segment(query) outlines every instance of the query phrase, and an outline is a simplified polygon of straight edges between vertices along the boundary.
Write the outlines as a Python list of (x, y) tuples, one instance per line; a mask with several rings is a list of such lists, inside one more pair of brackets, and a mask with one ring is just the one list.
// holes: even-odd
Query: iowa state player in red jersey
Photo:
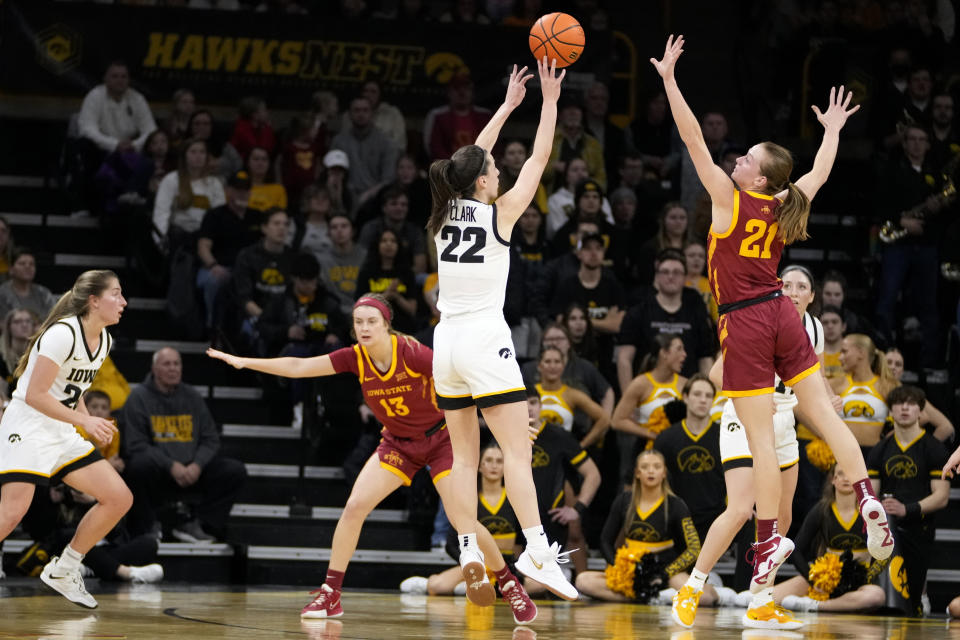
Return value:
[[(396, 332), (391, 328), (392, 311), (386, 299), (378, 294), (367, 294), (354, 303), (353, 330), (358, 344), (324, 355), (308, 358), (287, 357), (267, 359), (238, 357), (209, 348), (207, 354), (240, 369), (245, 368), (290, 378), (316, 377), (348, 372), (358, 376), (365, 403), (384, 427), (380, 444), (359, 474), (335, 531), (325, 584), (315, 591), (316, 597), (300, 613), (303, 618), (340, 617), (343, 613), (340, 598), (344, 573), (357, 544), (363, 522), (376, 505), (402, 485), (409, 485), (414, 474), (427, 465), (437, 490), (445, 505), (456, 499), (449, 475), (453, 462), (453, 453), (443, 413), (437, 408), (433, 383), (432, 350), (410, 337)], [(531, 623), (538, 612), (519, 581), (506, 565), (494, 539), (484, 527), (478, 526), (478, 542), (483, 549), (488, 566), (495, 574), (504, 598), (511, 607), (517, 624)], [(471, 601), (482, 606), (492, 605), (496, 597), (492, 584), (486, 582), (466, 591)]]
[[(812, 107), (825, 132), (811, 171), (792, 183), (789, 178), (794, 164), (789, 151), (768, 141), (754, 145), (738, 160), (730, 178), (713, 161), (696, 118), (680, 93), (674, 74), (675, 63), (683, 50), (684, 39), (669, 37), (662, 60), (650, 59), (661, 77), (679, 131), (702, 182), (712, 200), (712, 221), (708, 252), (710, 284), (719, 307), (719, 335), (724, 362), (723, 391), (733, 401), (747, 434), (753, 462), (758, 530), (751, 590), (755, 596), (743, 619), (745, 625), (762, 628), (794, 628), (799, 623), (773, 603), (771, 590), (776, 570), (793, 550), (793, 543), (777, 533), (777, 518), (780, 496), (779, 469), (775, 452), (772, 394), (775, 372), (795, 392), (802, 412), (819, 427), (843, 470), (855, 483), (860, 511), (868, 528), (868, 545), (871, 555), (882, 560), (890, 556), (893, 546), (885, 513), (873, 493), (856, 439), (836, 414), (817, 371), (820, 365), (792, 302), (782, 295), (777, 270), (784, 245), (806, 238), (811, 200), (827, 179), (835, 159), (841, 127), (859, 107), (848, 108), (852, 95), (832, 89), (826, 113)], [(677, 594), (673, 610), (681, 624), (692, 625), (704, 577), (701, 573)]]

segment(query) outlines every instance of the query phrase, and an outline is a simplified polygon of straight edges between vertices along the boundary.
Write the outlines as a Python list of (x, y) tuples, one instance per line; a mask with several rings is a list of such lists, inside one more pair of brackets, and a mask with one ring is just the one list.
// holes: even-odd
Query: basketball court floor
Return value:
[(701, 609), (695, 630), (684, 630), (671, 624), (669, 608), (621, 604), (538, 602), (540, 615), (531, 627), (516, 626), (505, 603), (483, 609), (467, 604), (463, 598), (414, 596), (380, 592), (347, 592), (344, 596), (345, 617), (335, 620), (301, 622), (298, 611), (310, 598), (308, 591), (277, 588), (196, 587), (191, 585), (125, 586), (105, 592), (95, 589), (100, 606), (98, 610), (85, 610), (44, 589), (36, 580), (17, 579), (0, 582), (0, 638), (24, 640), (135, 639), (172, 639), (183, 640), (305, 638), (312, 640), (401, 640), (405, 639), (470, 640), (666, 639), (670, 640), (792, 638), (879, 640), (918, 640), (948, 638), (960, 640), (960, 622), (948, 623), (943, 617), (924, 620), (849, 615), (803, 614), (808, 626), (794, 633), (743, 629), (739, 621), (742, 609)]

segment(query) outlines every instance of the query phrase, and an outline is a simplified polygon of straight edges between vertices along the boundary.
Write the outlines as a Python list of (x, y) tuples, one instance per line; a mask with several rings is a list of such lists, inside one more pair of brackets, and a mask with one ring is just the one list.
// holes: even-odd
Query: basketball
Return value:
[(585, 37), (583, 29), (578, 21), (570, 15), (565, 13), (552, 13), (543, 16), (537, 20), (531, 29), (529, 36), (529, 43), (530, 49), (536, 59), (541, 60), (545, 54), (549, 63), (555, 58), (557, 68), (566, 67), (577, 61), (582, 54), (585, 44)]

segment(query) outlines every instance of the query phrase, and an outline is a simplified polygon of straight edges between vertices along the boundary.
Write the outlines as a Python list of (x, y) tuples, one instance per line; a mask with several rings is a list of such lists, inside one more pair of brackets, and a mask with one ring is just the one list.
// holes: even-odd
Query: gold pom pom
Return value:
[(810, 441), (805, 448), (808, 460), (817, 468), (824, 473), (828, 472), (836, 463), (836, 460), (831, 450), (824, 440), (818, 438)]
[(843, 564), (839, 557), (832, 553), (827, 553), (815, 560), (810, 569), (808, 579), (810, 585), (807, 596), (813, 599), (821, 601), (829, 599), (830, 595), (839, 583)]
[(625, 546), (617, 550), (615, 564), (605, 569), (606, 586), (613, 591), (622, 594), (631, 599), (635, 599), (634, 582), (636, 564), (645, 554), (647, 550), (632, 548)]

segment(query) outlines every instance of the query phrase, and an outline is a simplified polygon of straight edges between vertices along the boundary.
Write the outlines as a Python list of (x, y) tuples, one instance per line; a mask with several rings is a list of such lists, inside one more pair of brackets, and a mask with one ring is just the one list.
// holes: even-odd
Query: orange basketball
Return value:
[(556, 67), (566, 67), (579, 60), (585, 45), (585, 37), (583, 29), (578, 21), (568, 14), (559, 12), (545, 15), (538, 19), (531, 29), (529, 36), (529, 43), (530, 49), (536, 59), (541, 60), (545, 54), (549, 63), (556, 59)]

